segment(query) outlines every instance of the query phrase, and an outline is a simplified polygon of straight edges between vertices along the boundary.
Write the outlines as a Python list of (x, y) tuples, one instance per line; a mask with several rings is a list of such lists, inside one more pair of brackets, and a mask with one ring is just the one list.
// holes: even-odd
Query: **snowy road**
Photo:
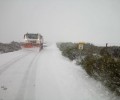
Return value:
[(107, 89), (106, 89), (98, 82), (88, 77), (88, 76), (85, 72), (80, 66), (75, 66), (74, 62), (70, 62), (68, 59), (63, 57), (58, 49), (55, 45), (53, 45), (46, 48), (40, 52), (31, 50), (22, 50), (15, 52), (3, 54), (0, 55), (0, 100), (120, 100), (120, 98), (118, 98), (109, 93)]

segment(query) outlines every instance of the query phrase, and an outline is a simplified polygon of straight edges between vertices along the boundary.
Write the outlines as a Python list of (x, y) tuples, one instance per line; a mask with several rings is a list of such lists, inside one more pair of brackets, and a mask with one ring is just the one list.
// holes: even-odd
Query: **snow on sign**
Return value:
[(83, 47), (85, 43), (83, 42), (79, 42), (78, 45), (78, 49), (83, 50)]

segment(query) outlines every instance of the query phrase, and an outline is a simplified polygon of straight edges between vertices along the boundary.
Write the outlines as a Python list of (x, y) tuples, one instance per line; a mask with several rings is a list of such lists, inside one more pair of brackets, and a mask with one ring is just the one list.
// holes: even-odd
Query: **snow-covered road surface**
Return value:
[(104, 88), (101, 84), (93, 79), (90, 78), (80, 66), (75, 66), (74, 62), (70, 62), (67, 58), (64, 58), (61, 54), (61, 53), (55, 45), (53, 45), (46, 48), (40, 52), (31, 50), (20, 50), (20, 51), (3, 54), (0, 55), (0, 100), (120, 100), (120, 98), (116, 97), (108, 92), (108, 90)]

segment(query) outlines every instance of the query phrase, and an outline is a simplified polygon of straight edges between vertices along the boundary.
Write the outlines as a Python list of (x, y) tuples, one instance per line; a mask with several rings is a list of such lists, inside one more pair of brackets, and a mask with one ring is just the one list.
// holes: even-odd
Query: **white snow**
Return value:
[(88, 76), (81, 66), (77, 66), (74, 62), (71, 62), (66, 58), (61, 55), (61, 53), (56, 46), (57, 45), (54, 45), (47, 47), (43, 50), (40, 52), (33, 50), (22, 50), (15, 52), (3, 54), (0, 55), (0, 100), (120, 100), (120, 98), (115, 96), (108, 91), (105, 87), (101, 85), (101, 83), (96, 81)]

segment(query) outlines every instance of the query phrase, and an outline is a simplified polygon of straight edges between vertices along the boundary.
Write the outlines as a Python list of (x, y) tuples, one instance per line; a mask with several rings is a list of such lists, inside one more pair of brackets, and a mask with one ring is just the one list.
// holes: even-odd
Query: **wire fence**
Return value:
[(112, 42), (109, 42), (105, 43), (94, 43), (94, 45), (99, 46), (107, 46), (105, 45), (110, 46), (120, 46), (120, 43)]

